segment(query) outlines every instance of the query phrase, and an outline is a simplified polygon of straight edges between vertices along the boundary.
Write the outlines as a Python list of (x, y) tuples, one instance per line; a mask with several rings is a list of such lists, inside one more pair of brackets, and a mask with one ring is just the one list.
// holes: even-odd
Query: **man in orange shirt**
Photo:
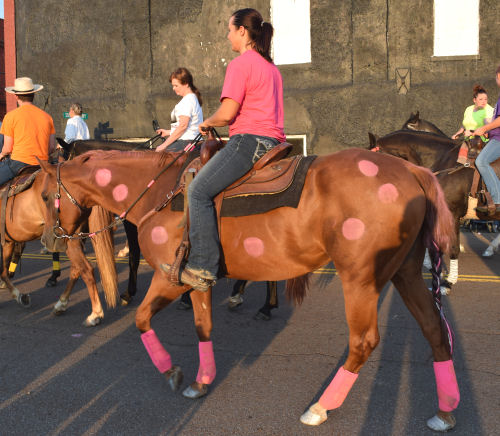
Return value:
[(0, 155), (0, 185), (10, 180), (24, 167), (30, 165), (38, 165), (37, 157), (41, 160), (48, 160), (49, 156), (56, 148), (54, 123), (51, 116), (33, 104), (34, 94), (44, 88), (42, 85), (34, 84), (30, 78), (22, 77), (15, 80), (14, 86), (5, 88), (5, 91), (16, 95), (18, 107), (6, 114), (0, 129), (0, 133), (4, 135), (4, 143)]

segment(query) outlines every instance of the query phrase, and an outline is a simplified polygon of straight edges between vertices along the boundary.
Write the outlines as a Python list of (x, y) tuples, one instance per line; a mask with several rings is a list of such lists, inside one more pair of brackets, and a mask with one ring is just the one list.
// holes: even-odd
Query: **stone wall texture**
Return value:
[[(156, 119), (168, 129), (171, 110), (179, 98), (172, 92), (168, 79), (171, 72), (179, 66), (189, 67), (204, 98), (203, 110), (206, 116), (217, 108), (227, 62), (235, 57), (226, 38), (228, 17), (242, 4), (233, 0), (75, 0), (67, 3), (56, 0), (19, 0), (15, 2), (16, 28), (17, 76), (27, 75), (45, 86), (34, 102), (53, 116), (58, 133), (62, 134), (65, 124), (62, 114), (73, 100), (81, 102), (89, 115), (88, 122), (92, 137), (124, 138), (153, 136), (151, 120)], [(312, 63), (279, 66), (284, 78), (285, 110), (285, 129), (287, 134), (307, 134), (308, 152), (322, 154), (348, 147), (368, 145), (368, 130), (380, 135), (399, 129), (412, 112), (419, 110), (422, 118), (429, 120), (451, 135), (459, 128), (465, 106), (471, 104), (473, 84), (480, 83), (489, 91), (490, 104), (499, 96), (493, 75), (500, 61), (498, 30), (500, 11), (498, 0), (480, 0), (480, 58), (433, 60), (433, 0), (310, 0)], [(411, 85), (408, 94), (398, 94), (395, 70), (400, 68), (410, 68)], [(265, 0), (248, 0), (245, 5), (260, 10), (269, 19), (270, 3)]]

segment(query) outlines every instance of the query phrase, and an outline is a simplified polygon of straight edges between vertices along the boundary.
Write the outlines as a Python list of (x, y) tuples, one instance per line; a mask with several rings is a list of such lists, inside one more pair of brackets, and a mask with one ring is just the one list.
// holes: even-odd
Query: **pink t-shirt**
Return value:
[(240, 104), (238, 113), (229, 125), (229, 135), (242, 134), (252, 134), (275, 138), (282, 142), (286, 140), (284, 133), (283, 88), (281, 73), (274, 64), (266, 60), (254, 50), (248, 50), (230, 62), (227, 68), (222, 92), (220, 100), (230, 98)]

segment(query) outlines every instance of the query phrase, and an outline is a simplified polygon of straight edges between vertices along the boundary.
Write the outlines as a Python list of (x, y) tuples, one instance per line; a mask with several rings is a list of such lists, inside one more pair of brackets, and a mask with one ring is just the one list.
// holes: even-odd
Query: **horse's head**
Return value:
[(467, 143), (468, 149), (468, 158), (471, 159), (475, 159), (484, 147), (485, 143), (480, 136), (473, 136), (468, 139), (465, 140), (466, 145)]
[(61, 170), (62, 164), (54, 165), (39, 160), (43, 176), (42, 191), (41, 195), (46, 207), (45, 210), (44, 231), (41, 240), (42, 244), (50, 251), (65, 251), (67, 237), (74, 234), (84, 221), (88, 219), (91, 209), (81, 205), (83, 200), (79, 196), (78, 189), (74, 189), (74, 184), (71, 185), (71, 193), (61, 180)]

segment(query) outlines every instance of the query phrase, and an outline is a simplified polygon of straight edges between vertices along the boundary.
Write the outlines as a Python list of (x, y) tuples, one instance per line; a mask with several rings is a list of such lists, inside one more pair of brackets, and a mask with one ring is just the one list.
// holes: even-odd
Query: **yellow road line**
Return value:
[[(500, 283), (500, 276), (494, 275), (477, 275), (459, 274), (458, 281), (465, 282), (485, 282)], [(50, 254), (23, 253), (22, 258), (33, 259), (43, 259), (52, 260), (52, 255)], [(336, 268), (321, 268), (314, 271), (313, 274), (330, 275), (336, 275)], [(125, 264), (128, 263), (128, 258), (121, 258), (115, 257), (115, 263)], [(431, 273), (423, 273), (423, 277), (426, 279), (432, 278)], [(69, 260), (67, 256), (60, 254), (60, 260), (65, 261)], [(86, 256), (89, 261), (95, 262), (96, 260), (95, 256)], [(144, 259), (140, 259), (140, 265), (148, 265)]]

